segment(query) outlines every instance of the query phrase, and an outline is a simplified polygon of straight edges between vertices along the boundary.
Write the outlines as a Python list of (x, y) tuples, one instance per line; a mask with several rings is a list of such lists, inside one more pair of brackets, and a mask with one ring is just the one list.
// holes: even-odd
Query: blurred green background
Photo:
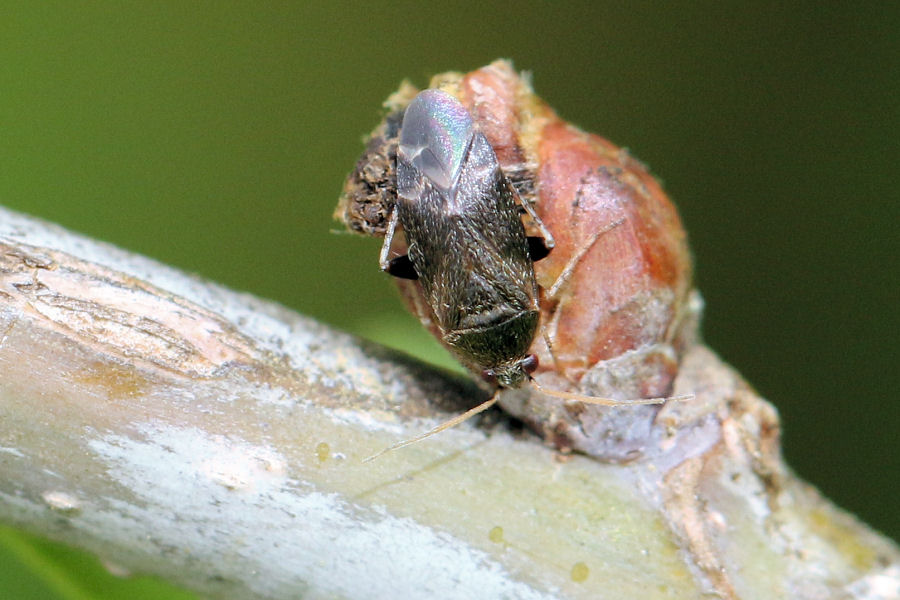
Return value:
[[(330, 217), (344, 178), (362, 149), (360, 138), (380, 120), (380, 103), (406, 77), (423, 86), (434, 72), (472, 69), (504, 56), (533, 73), (536, 90), (567, 119), (627, 147), (659, 176), (679, 206), (692, 240), (699, 287), (708, 301), (704, 329), (707, 342), (778, 406), (783, 418), (785, 455), (792, 466), (833, 500), (896, 539), (900, 537), (900, 415), (898, 362), (900, 217), (897, 174), (900, 155), (900, 10), (890, 5), (735, 3), (522, 2), (495, 6), (393, 2), (379, 9), (352, 3), (40, 3), (0, 6), (0, 203), (286, 305), (344, 329), (438, 359), (441, 353), (402, 308), (389, 281), (377, 268), (378, 241), (333, 234)], [(82, 558), (62, 559), (14, 532), (0, 529), (0, 598), (65, 598), (137, 597), (121, 588), (78, 582)], [(153, 587), (148, 597), (177, 597)]]

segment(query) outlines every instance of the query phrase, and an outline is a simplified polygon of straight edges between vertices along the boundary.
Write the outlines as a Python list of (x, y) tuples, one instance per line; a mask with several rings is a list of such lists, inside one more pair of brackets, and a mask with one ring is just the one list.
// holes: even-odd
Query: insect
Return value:
[[(423, 434), (390, 447), (365, 460), (371, 460), (385, 452), (410, 444), (454, 426), (494, 405), (503, 389), (518, 388), (530, 382), (544, 393), (565, 399), (610, 406), (663, 403), (665, 397), (622, 401), (546, 389), (537, 385), (530, 376), (538, 367), (538, 357), (529, 350), (538, 333), (540, 317), (539, 293), (533, 263), (548, 256), (555, 243), (528, 201), (522, 201), (501, 167), (493, 148), (465, 108), (455, 97), (434, 88), (419, 93), (406, 108), (399, 134), (396, 162), (396, 200), (388, 210), (385, 238), (380, 255), (380, 268), (397, 278), (418, 280), (442, 342), (460, 362), (496, 388), (489, 400)], [(405, 237), (407, 253), (391, 258), (392, 245), (400, 229)], [(542, 235), (528, 237), (521, 218), (527, 213)], [(592, 243), (606, 231), (599, 231), (592, 237)], [(580, 251), (572, 260), (577, 262), (585, 253)]]

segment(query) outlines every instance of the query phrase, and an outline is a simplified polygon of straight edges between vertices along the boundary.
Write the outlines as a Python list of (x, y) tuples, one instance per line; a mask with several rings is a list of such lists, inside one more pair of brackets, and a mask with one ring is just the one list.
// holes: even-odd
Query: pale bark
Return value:
[(826, 501), (791, 473), (780, 459), (776, 411), (701, 344), (687, 352), (674, 392), (694, 394), (694, 401), (668, 404), (655, 419), (658, 436), (643, 457), (627, 465), (606, 464), (581, 455), (563, 456), (495, 417), (491, 428), (471, 422), (365, 464), (361, 459), (400, 439), (412, 436), (485, 398), (475, 386), (246, 294), (240, 294), (37, 220), (0, 209), (0, 520), (87, 549), (128, 570), (157, 574), (208, 596), (227, 598), (678, 598), (895, 598), (900, 596), (900, 552), (895, 545)]

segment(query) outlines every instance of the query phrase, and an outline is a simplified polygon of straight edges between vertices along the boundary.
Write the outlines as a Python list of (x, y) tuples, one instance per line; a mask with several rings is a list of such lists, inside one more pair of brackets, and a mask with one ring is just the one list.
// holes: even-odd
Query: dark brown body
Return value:
[[(522, 363), (535, 336), (539, 319), (538, 294), (528, 240), (521, 219), (521, 208), (511, 184), (501, 170), (495, 154), (484, 135), (476, 130), (466, 110), (452, 96), (430, 89), (415, 99), (405, 115), (398, 154), (396, 221), (406, 236), (408, 256), (440, 331), (443, 343), (470, 369), (495, 381), (502, 387), (518, 387), (528, 378)], [(389, 228), (386, 244), (390, 244), (393, 230)]]

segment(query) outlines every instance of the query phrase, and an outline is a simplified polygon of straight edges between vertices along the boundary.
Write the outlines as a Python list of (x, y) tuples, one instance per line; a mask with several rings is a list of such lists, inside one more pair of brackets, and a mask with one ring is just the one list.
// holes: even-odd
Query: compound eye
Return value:
[(481, 374), (482, 379), (488, 383), (493, 386), (497, 386), (497, 377), (495, 371), (491, 369), (484, 369)]
[(538, 357), (534, 354), (530, 354), (523, 359), (521, 363), (522, 368), (526, 373), (530, 375), (534, 373), (537, 369), (539, 365)]

